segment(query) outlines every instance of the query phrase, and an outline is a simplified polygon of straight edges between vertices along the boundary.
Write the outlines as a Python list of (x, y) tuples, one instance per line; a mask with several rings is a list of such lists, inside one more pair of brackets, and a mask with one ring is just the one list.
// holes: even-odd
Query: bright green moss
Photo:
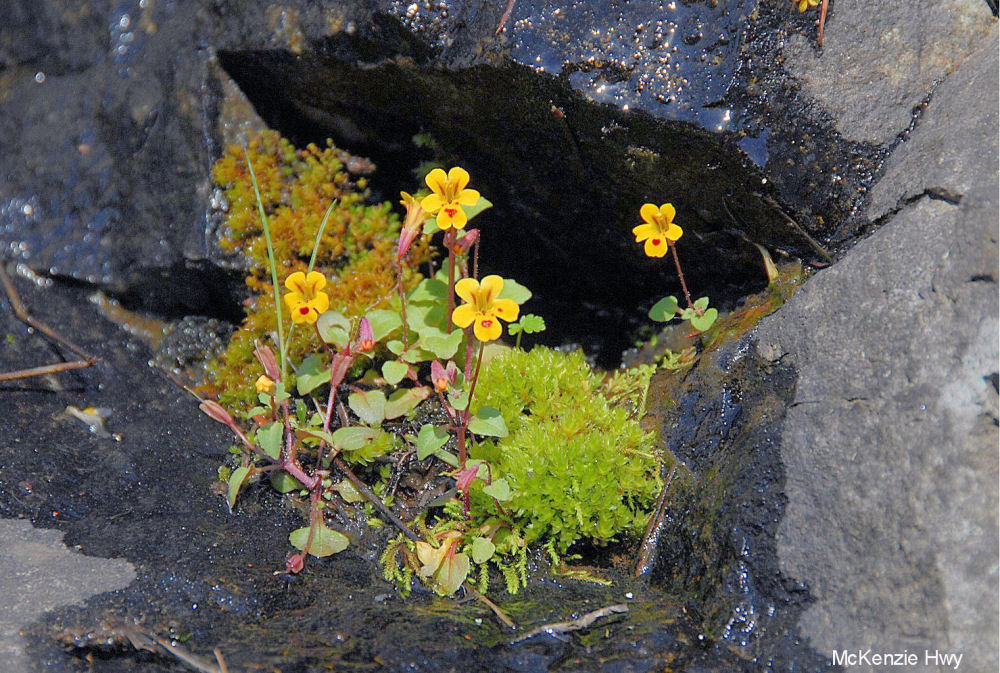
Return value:
[[(576, 541), (586, 539), (601, 545), (624, 537), (641, 535), (649, 511), (661, 488), (655, 435), (641, 428), (634, 398), (621, 396), (622, 376), (616, 378), (615, 391), (609, 391), (602, 377), (593, 371), (579, 352), (569, 354), (538, 346), (529, 352), (510, 350), (485, 364), (476, 391), (476, 406), (487, 405), (501, 410), (510, 435), (495, 442), (481, 442), (473, 449), (473, 457), (487, 460), (495, 472), (493, 478), (506, 477), (515, 495), (507, 505), (528, 543), (554, 541), (556, 553), (563, 554)], [(480, 494), (473, 500), (473, 515), (487, 517), (496, 511), (491, 500)], [(636, 397), (642, 398), (649, 379), (649, 371), (638, 371), (625, 376), (633, 378)]]

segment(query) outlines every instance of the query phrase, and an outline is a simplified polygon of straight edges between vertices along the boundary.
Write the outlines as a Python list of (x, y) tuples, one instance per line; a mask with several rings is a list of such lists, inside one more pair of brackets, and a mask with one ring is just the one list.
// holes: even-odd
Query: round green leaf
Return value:
[(396, 385), (405, 377), (408, 372), (409, 368), (407, 364), (399, 361), (386, 361), (382, 366), (382, 374), (386, 381), (391, 385)]
[[(344, 534), (328, 528), (321, 523), (317, 522), (309, 548), (308, 553), (318, 558), (329, 556), (345, 550), (349, 545), (349, 539)], [(309, 527), (302, 527), (292, 532), (289, 536), (289, 542), (296, 548), (303, 551), (309, 538)]]
[(488, 406), (483, 406), (471, 419), (468, 426), (469, 431), (481, 436), (489, 436), (501, 438), (508, 436), (508, 430), (502, 416), (498, 410)]
[(418, 460), (422, 460), (431, 455), (436, 451), (444, 446), (448, 440), (449, 436), (448, 432), (441, 428), (430, 424), (425, 424), (421, 427), (416, 439), (417, 453)]
[(231, 513), (239, 493), (250, 472), (251, 467), (239, 467), (231, 473), (228, 483), (228, 490), (227, 501)]
[(283, 437), (283, 423), (275, 422), (262, 427), (257, 430), (256, 435), (257, 442), (267, 455), (273, 459), (278, 460), (281, 454), (281, 441)]
[(347, 346), (351, 329), (350, 322), (346, 317), (335, 311), (327, 311), (320, 315), (316, 323), (319, 334), (325, 342), (332, 344), (342, 349)]
[(718, 316), (718, 311), (714, 308), (710, 308), (705, 311), (703, 315), (691, 318), (690, 323), (692, 327), (700, 332), (703, 332), (709, 329), (715, 322)]
[(283, 472), (271, 472), (270, 479), (272, 485), (279, 493), (287, 493), (305, 488), (299, 481), (287, 473)]
[(658, 301), (650, 310), (648, 314), (649, 318), (658, 322), (667, 322), (674, 318), (678, 310), (678, 299), (674, 296), (668, 296)]
[(492, 483), (483, 487), (483, 493), (494, 498), (500, 502), (504, 502), (510, 499), (511, 495), (511, 490), (509, 484), (506, 479), (501, 478), (493, 481)]
[(472, 559), (475, 563), (480, 564), (486, 562), (492, 557), (496, 550), (495, 546), (489, 539), (481, 537), (473, 538), (471, 551)]
[(371, 428), (362, 426), (354, 426), (336, 429), (332, 435), (335, 447), (343, 451), (353, 451), (362, 448), (365, 444), (373, 439), (375, 435), (375, 430)]
[(380, 390), (372, 390), (363, 392), (350, 394), (348, 398), (349, 407), (354, 411), (363, 422), (369, 425), (374, 426), (380, 425), (386, 417), (386, 399), (384, 393)]

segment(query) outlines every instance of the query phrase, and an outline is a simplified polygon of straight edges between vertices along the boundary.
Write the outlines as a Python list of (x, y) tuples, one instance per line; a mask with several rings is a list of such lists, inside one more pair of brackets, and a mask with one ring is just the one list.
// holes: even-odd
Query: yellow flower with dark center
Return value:
[(800, 12), (804, 12), (810, 7), (814, 7), (819, 5), (821, 0), (793, 0), (793, 2), (797, 3)]
[(466, 303), (455, 308), (452, 315), (453, 323), (463, 329), (472, 324), (476, 338), (483, 342), (491, 341), (499, 338), (503, 332), (499, 320), (512, 321), (518, 319), (519, 307), (513, 300), (497, 298), (503, 289), (504, 281), (500, 276), (490, 275), (483, 278), (482, 283), (470, 278), (461, 279), (455, 286), (456, 294)]
[(321, 273), (312, 271), (307, 275), (300, 271), (290, 274), (285, 282), (286, 288), (290, 291), (284, 295), (284, 300), (289, 309), (293, 323), (315, 323), (320, 315), (329, 309), (329, 296), (321, 290), (326, 286), (327, 281)]
[(633, 232), (636, 237), (636, 242), (644, 242), (644, 251), (647, 256), (654, 257), (664, 257), (671, 243), (679, 239), (683, 233), (682, 228), (673, 223), (675, 209), (671, 204), (667, 203), (658, 207), (651, 203), (647, 203), (640, 208), (640, 215), (645, 223), (633, 228)]
[(425, 212), (436, 216), (436, 222), (440, 229), (445, 230), (450, 228), (463, 229), (469, 219), (461, 206), (473, 206), (481, 199), (478, 191), (466, 188), (470, 178), (469, 173), (461, 167), (452, 167), (446, 175), (444, 170), (437, 168), (429, 172), (424, 181), (433, 193), (422, 199), (420, 205)]

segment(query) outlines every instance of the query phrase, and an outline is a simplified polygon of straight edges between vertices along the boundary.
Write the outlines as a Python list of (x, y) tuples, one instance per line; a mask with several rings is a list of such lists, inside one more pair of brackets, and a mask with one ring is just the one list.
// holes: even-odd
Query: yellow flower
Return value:
[(456, 293), (466, 303), (455, 308), (452, 317), (453, 323), (463, 329), (473, 324), (475, 337), (483, 342), (491, 341), (499, 338), (502, 333), (502, 327), (498, 320), (513, 321), (518, 318), (519, 306), (511, 299), (497, 299), (503, 288), (504, 282), (500, 276), (491, 275), (484, 277), (481, 284), (471, 277), (460, 280), (455, 286)]
[(285, 282), (286, 288), (291, 291), (284, 295), (284, 300), (289, 309), (294, 323), (315, 323), (320, 315), (329, 309), (329, 296), (321, 290), (326, 286), (327, 281), (321, 273), (312, 271), (307, 275), (300, 271), (290, 274)]
[(804, 12), (810, 7), (814, 7), (819, 5), (821, 0), (793, 0), (793, 2), (797, 3), (800, 12)]
[(670, 243), (679, 239), (683, 233), (682, 228), (672, 222), (676, 212), (674, 208), (669, 202), (658, 207), (648, 202), (641, 207), (640, 214), (645, 223), (633, 228), (633, 232), (636, 237), (636, 242), (645, 242), (644, 251), (647, 256), (654, 257), (662, 257), (666, 254)]
[(256, 382), (255, 386), (258, 393), (271, 394), (275, 389), (275, 382), (266, 375), (261, 375)]
[(452, 167), (447, 174), (438, 167), (427, 174), (425, 181), (433, 193), (422, 199), (420, 205), (423, 210), (432, 215), (437, 214), (436, 221), (440, 229), (445, 230), (450, 228), (463, 229), (468, 221), (467, 215), (461, 206), (472, 206), (478, 202), (480, 195), (478, 191), (465, 188), (470, 178), (469, 173), (461, 167)]

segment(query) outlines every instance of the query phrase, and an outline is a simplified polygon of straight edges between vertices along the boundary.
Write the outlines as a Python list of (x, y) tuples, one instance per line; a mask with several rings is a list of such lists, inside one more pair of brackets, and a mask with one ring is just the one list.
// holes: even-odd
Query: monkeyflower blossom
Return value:
[(329, 309), (329, 296), (321, 290), (326, 286), (327, 281), (321, 273), (312, 271), (307, 275), (300, 271), (290, 274), (285, 282), (286, 288), (290, 291), (284, 295), (284, 300), (289, 309), (293, 323), (315, 323), (320, 315)]
[(463, 329), (472, 324), (477, 339), (483, 342), (491, 341), (499, 338), (502, 333), (502, 327), (498, 319), (510, 322), (518, 319), (519, 307), (513, 300), (497, 298), (503, 289), (504, 281), (500, 276), (490, 275), (483, 278), (482, 283), (472, 278), (464, 278), (455, 284), (455, 292), (466, 303), (455, 308), (452, 315), (452, 320), (455, 325)]
[(814, 7), (819, 5), (821, 0), (793, 0), (793, 2), (797, 4), (800, 12), (804, 12), (810, 7)]
[(360, 321), (358, 336), (355, 348), (360, 352), (368, 352), (373, 350), (375, 342), (372, 326), (367, 318), (363, 317)]
[(460, 230), (466, 226), (468, 218), (461, 206), (473, 206), (481, 199), (478, 191), (466, 188), (470, 178), (469, 173), (461, 167), (452, 167), (447, 174), (439, 167), (429, 172), (424, 181), (433, 193), (422, 199), (420, 206), (430, 215), (436, 215), (436, 221), (439, 228), (445, 230), (452, 228)]
[(269, 394), (273, 393), (275, 389), (275, 383), (272, 379), (265, 375), (261, 375), (256, 381), (255, 386), (258, 393)]
[(449, 361), (446, 368), (437, 359), (431, 362), (431, 379), (436, 391), (442, 393), (446, 392), (455, 384), (457, 377), (457, 367), (453, 361)]
[(400, 204), (404, 206), (406, 210), (397, 248), (397, 259), (402, 261), (413, 242), (421, 232), (425, 213), (417, 199), (406, 192), (400, 192), (401, 200)]
[(650, 257), (664, 257), (671, 243), (677, 241), (683, 234), (682, 228), (673, 223), (675, 209), (669, 202), (658, 207), (651, 203), (645, 203), (640, 210), (640, 215), (645, 223), (632, 228), (637, 242), (644, 242), (644, 253)]

